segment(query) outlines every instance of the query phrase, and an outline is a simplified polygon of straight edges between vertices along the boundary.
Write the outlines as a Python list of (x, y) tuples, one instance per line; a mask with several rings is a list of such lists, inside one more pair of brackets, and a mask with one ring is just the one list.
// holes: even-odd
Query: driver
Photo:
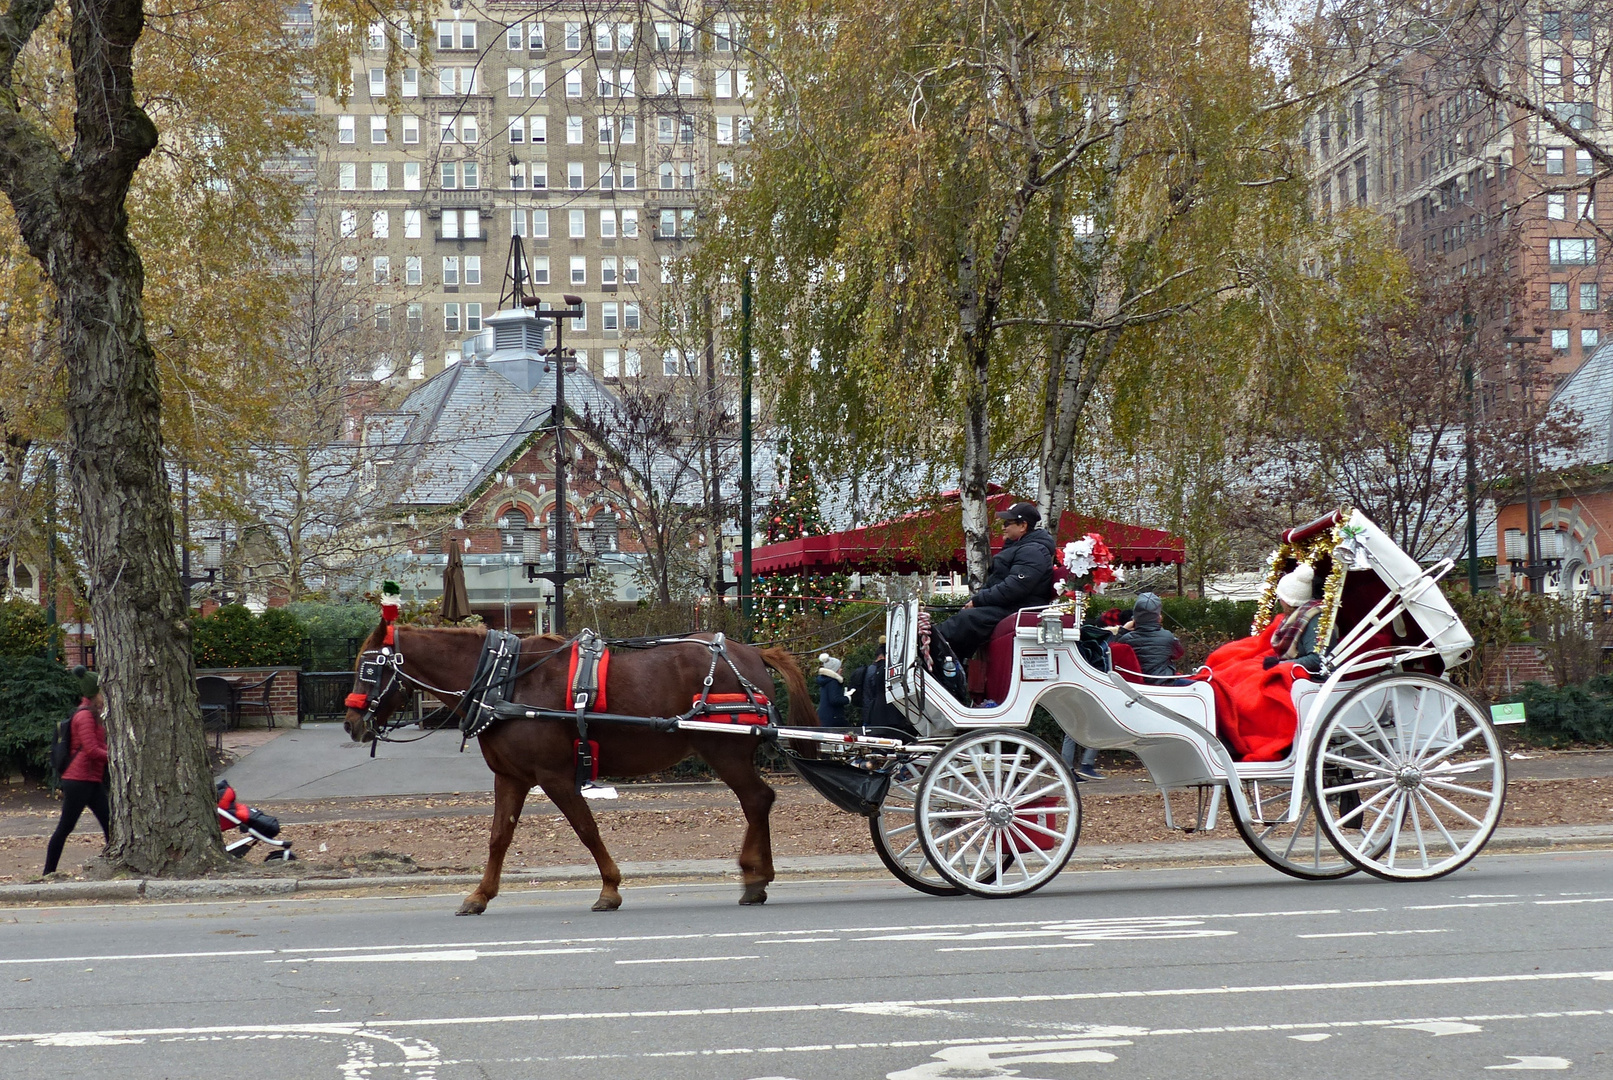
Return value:
[(1022, 607), (1051, 603), (1055, 597), (1054, 576), (1056, 541), (1046, 530), (1039, 528), (1040, 512), (1033, 503), (1021, 502), (996, 515), (1002, 523), (1003, 547), (992, 561), (985, 584), (958, 613), (940, 624), (935, 630), (946, 642), (960, 661), (966, 660), (988, 641), (996, 625)]

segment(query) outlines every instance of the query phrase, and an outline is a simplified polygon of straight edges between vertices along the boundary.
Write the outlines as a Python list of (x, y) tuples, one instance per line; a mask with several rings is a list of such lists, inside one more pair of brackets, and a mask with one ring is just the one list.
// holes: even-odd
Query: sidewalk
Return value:
[[(234, 877), (194, 880), (145, 880), (79, 881), (0, 885), (0, 908), (34, 903), (209, 900), (298, 893), (437, 888), (455, 891), (480, 882), (477, 874), (430, 874), (379, 876), (326, 872), (316, 876)], [(1261, 865), (1240, 840), (1201, 841), (1189, 847), (1171, 843), (1079, 846), (1063, 872)], [(1613, 825), (1498, 829), (1482, 856), (1613, 849)], [(738, 881), (738, 870), (731, 859), (622, 862), (620, 866), (625, 886), (663, 880)], [(786, 857), (776, 860), (777, 879), (836, 877), (887, 877), (888, 873), (875, 855)], [(506, 872), (501, 879), (505, 887), (597, 884), (599, 872), (591, 863)]]
[(247, 754), (222, 774), (252, 806), (267, 802), (337, 798), (491, 793), (493, 777), (474, 742), (460, 754), (461, 738), (457, 729), (427, 733), (405, 728), (398, 737), (419, 741), (381, 744), (371, 758), (369, 746), (352, 743), (341, 723), (309, 724), (277, 736)]

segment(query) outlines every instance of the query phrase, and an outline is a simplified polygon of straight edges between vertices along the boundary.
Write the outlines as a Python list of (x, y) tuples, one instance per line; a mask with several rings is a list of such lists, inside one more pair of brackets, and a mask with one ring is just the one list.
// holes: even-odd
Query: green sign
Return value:
[(1492, 723), (1499, 725), (1524, 723), (1526, 719), (1524, 703), (1519, 702), (1491, 705)]

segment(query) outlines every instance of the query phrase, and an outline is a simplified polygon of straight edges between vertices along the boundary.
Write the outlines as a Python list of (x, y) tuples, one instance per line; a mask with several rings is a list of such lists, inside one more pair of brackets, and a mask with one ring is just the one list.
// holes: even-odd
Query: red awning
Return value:
[[(834, 533), (766, 545), (753, 549), (753, 574), (815, 572), (907, 573), (965, 569), (962, 529), (956, 491), (940, 496), (934, 509), (912, 513), (890, 521)], [(1121, 563), (1131, 565), (1185, 562), (1185, 540), (1167, 532), (1066, 512), (1061, 518), (1058, 539), (1060, 546), (1089, 532), (1100, 533)], [(1005, 492), (988, 496), (987, 503), (994, 514), (1021, 500)], [(740, 572), (742, 552), (733, 553), (736, 575)], [(992, 549), (999, 549), (1002, 541), (996, 537)]]

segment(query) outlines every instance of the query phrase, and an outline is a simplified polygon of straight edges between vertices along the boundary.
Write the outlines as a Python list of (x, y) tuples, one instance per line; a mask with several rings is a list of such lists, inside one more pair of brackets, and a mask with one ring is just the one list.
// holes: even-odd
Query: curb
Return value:
[[(289, 878), (133, 879), (0, 885), (0, 908), (36, 903), (75, 901), (123, 902), (145, 900), (172, 901), (223, 899), (434, 886), (471, 886), (480, 882), (481, 874), (419, 874), (409, 875)], [(1186, 851), (1178, 844), (1096, 845), (1074, 852), (1065, 870), (1163, 869), (1261, 864), (1239, 841), (1199, 841)], [(1498, 830), (1485, 849), (1488, 854), (1510, 854), (1613, 850), (1613, 826), (1558, 826)], [(738, 881), (737, 866), (726, 860), (669, 860), (620, 863), (624, 883), (659, 880)], [(883, 877), (888, 873), (875, 855), (861, 856), (813, 856), (778, 859), (775, 868), (779, 879), (826, 875)], [(509, 872), (502, 879), (506, 887), (597, 883), (599, 875), (595, 866), (583, 864)]]

